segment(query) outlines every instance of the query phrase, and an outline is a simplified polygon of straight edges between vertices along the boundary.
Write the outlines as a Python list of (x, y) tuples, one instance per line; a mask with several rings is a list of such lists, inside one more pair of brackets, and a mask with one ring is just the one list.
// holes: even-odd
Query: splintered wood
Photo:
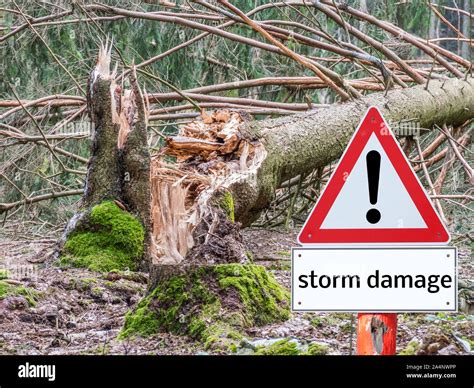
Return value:
[(182, 162), (198, 156), (204, 161), (214, 160), (220, 156), (231, 154), (235, 152), (240, 144), (241, 136), (238, 130), (239, 126), (243, 121), (239, 113), (224, 110), (214, 112), (210, 114), (202, 113), (202, 120), (196, 120), (189, 124), (182, 127), (178, 136), (167, 138), (167, 154), (176, 156), (178, 161)]
[[(151, 181), (152, 204), (151, 208), (152, 234), (151, 255), (154, 263), (169, 264), (181, 262), (193, 247), (197, 238), (203, 238), (192, 234), (200, 223), (210, 223), (206, 233), (212, 233), (213, 220), (217, 220), (216, 209), (212, 203), (214, 196), (218, 191), (227, 189), (234, 182), (252, 172), (264, 157), (264, 148), (259, 144), (253, 144), (241, 135), (240, 128), (244, 121), (239, 113), (226, 110), (221, 110), (209, 114), (203, 113), (200, 118), (180, 128), (177, 136), (167, 138), (167, 145), (161, 154), (152, 160)], [(173, 164), (164, 161), (165, 156), (175, 156), (178, 162)]]
[(159, 259), (162, 264), (177, 263), (183, 260), (189, 249), (193, 246), (192, 229), (195, 223), (191, 216), (193, 211), (194, 199), (209, 183), (204, 176), (185, 172), (164, 163), (158, 157), (152, 161), (151, 172), (151, 189), (152, 203), (151, 207), (152, 241), (150, 252), (153, 260)]
[(128, 134), (131, 130), (133, 123), (136, 109), (135, 98), (132, 90), (125, 90), (122, 96), (120, 96), (119, 119), (119, 123), (120, 127), (118, 137), (118, 148), (122, 149)]
[(93, 100), (94, 90), (96, 81), (101, 78), (110, 80), (111, 112), (112, 122), (119, 126), (117, 141), (117, 148), (122, 149), (128, 134), (130, 132), (135, 119), (136, 106), (134, 94), (132, 90), (124, 90), (122, 95), (122, 88), (115, 82), (117, 67), (111, 72), (110, 69), (112, 44), (107, 41), (100, 46), (96, 65), (90, 74), (88, 82), (88, 94), (87, 99), (89, 112), (91, 113), (91, 118), (95, 123), (94, 108), (90, 105)]

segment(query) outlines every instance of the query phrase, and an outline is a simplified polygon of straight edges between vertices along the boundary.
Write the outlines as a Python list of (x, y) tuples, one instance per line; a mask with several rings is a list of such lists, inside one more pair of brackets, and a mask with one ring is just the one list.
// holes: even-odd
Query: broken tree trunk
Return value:
[(285, 181), (299, 175), (305, 176), (317, 168), (323, 167), (340, 156), (366, 110), (371, 106), (379, 107), (388, 121), (395, 122), (404, 120), (417, 121), (423, 129), (443, 124), (458, 125), (474, 117), (474, 81), (470, 78), (466, 80), (452, 79), (444, 81), (431, 80), (428, 86), (418, 86), (407, 89), (397, 89), (384, 93), (374, 93), (353, 102), (333, 105), (329, 108), (272, 120), (252, 121), (242, 112), (217, 111), (181, 128), (178, 136), (168, 138), (164, 154), (176, 156), (178, 163), (171, 166), (166, 164), (161, 157), (154, 158), (152, 167), (153, 217), (152, 221), (155, 273), (150, 277), (159, 279), (163, 271), (162, 264), (176, 264), (194, 259), (197, 253), (230, 261), (230, 256), (242, 254), (242, 249), (221, 249), (230, 246), (225, 239), (227, 228), (222, 226), (222, 215), (228, 213), (232, 219), (246, 226), (257, 218), (261, 210), (268, 206), (274, 197), (275, 190)]
[(115, 71), (110, 71), (110, 48), (107, 44), (100, 49), (96, 66), (91, 73), (88, 81), (87, 100), (89, 116), (94, 126), (91, 155), (88, 165), (84, 194), (80, 210), (71, 218), (59, 243), (57, 255), (70, 264), (88, 267), (99, 271), (134, 269), (138, 268), (149, 269), (150, 221), (150, 157), (148, 151), (145, 104), (133, 70), (130, 80), (132, 89), (122, 92), (120, 86), (115, 83)]
[[(268, 155), (258, 168), (256, 184), (244, 190), (249, 194), (240, 201), (239, 196), (235, 195), (235, 219), (246, 225), (253, 221), (258, 214), (272, 200), (274, 191), (283, 182), (298, 175), (305, 176), (316, 168), (323, 167), (340, 156), (369, 106), (377, 106), (391, 123), (405, 120), (418, 121), (421, 128), (431, 128), (434, 124), (441, 125), (445, 123), (452, 125), (462, 124), (467, 120), (474, 117), (474, 78), (467, 81), (452, 79), (445, 82), (437, 81), (430, 81), (428, 89), (423, 86), (394, 90), (388, 93), (374, 93), (351, 103), (340, 104), (315, 112), (309, 112), (289, 117), (252, 123), (245, 129), (246, 136), (258, 140), (265, 148)], [(231, 185), (230, 191), (242, 190), (243, 183)]]
[[(241, 224), (247, 225), (258, 217), (259, 211), (269, 205), (277, 188), (285, 181), (298, 175), (305, 176), (316, 168), (325, 166), (341, 154), (362, 116), (370, 105), (379, 106), (390, 121), (417, 120), (423, 128), (446, 123), (454, 125), (463, 123), (474, 116), (474, 89), (469, 81), (449, 80), (443, 84), (431, 80), (428, 91), (419, 86), (408, 90), (395, 90), (386, 94), (373, 94), (355, 102), (336, 105), (328, 109), (275, 120), (251, 121), (244, 112), (219, 111), (209, 114), (203, 113), (201, 118), (180, 128), (178, 136), (167, 138), (167, 144), (162, 153), (153, 159), (151, 171), (152, 215), (152, 238), (151, 251), (153, 259), (150, 274), (150, 293), (127, 318), (122, 335), (140, 334), (145, 335), (160, 331), (184, 333), (206, 344), (218, 343), (222, 346), (229, 346), (228, 340), (238, 338), (242, 330), (250, 326), (288, 318), (288, 297), (262, 267), (246, 264), (247, 259), (239, 230)], [(264, 311), (266, 303), (261, 298), (276, 307), (264, 322), (254, 318), (251, 311)], [(176, 163), (168, 164), (164, 156), (176, 157)], [(214, 322), (226, 322), (230, 325), (218, 326)]]

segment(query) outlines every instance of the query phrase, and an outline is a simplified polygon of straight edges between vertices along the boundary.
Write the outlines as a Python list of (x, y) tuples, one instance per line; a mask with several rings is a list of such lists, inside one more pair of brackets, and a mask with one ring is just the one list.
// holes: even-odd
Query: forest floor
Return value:
[[(122, 327), (126, 315), (146, 293), (148, 274), (141, 273), (103, 274), (77, 268), (58, 268), (48, 258), (48, 253), (53, 251), (55, 237), (50, 239), (14, 241), (0, 240), (0, 268), (13, 268), (24, 273), (22, 277), (6, 279), (14, 292), (0, 300), (0, 354), (200, 354), (210, 354), (201, 344), (186, 337), (162, 333), (146, 338), (136, 338), (120, 341), (116, 339)], [(236, 350), (237, 354), (252, 354), (256, 346), (271, 344), (279, 340), (288, 338), (299, 346), (314, 342), (321, 344), (326, 354), (350, 354), (354, 352), (356, 315), (347, 313), (294, 313), (289, 321), (262, 327), (256, 327), (247, 331), (246, 338)], [(449, 314), (399, 314), (397, 353), (418, 354), (462, 354), (473, 353), (474, 343), (474, 316), (461, 312)], [(266, 266), (283, 286), (290, 288), (290, 263), (291, 247), (295, 245), (296, 232), (261, 229), (246, 229), (243, 235), (249, 250), (253, 252), (255, 263)], [(472, 259), (472, 246), (459, 247), (459, 277), (471, 293), (474, 270)]]

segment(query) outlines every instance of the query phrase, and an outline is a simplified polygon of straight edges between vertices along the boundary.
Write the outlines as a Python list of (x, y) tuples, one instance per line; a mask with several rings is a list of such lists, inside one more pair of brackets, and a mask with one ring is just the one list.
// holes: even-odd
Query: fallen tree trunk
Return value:
[[(326, 165), (340, 156), (369, 105), (379, 107), (388, 121), (397, 122), (404, 120), (417, 121), (422, 129), (444, 124), (458, 125), (474, 117), (474, 84), (472, 78), (467, 80), (451, 79), (444, 81), (431, 80), (428, 85), (390, 91), (386, 93), (375, 93), (349, 103), (336, 104), (328, 109), (313, 111), (277, 119), (258, 121), (252, 121), (244, 113), (223, 111), (213, 113), (181, 128), (178, 136), (168, 138), (164, 153), (177, 157), (178, 163), (171, 167), (163, 163), (162, 156), (154, 160), (152, 170), (152, 191), (169, 192), (175, 203), (164, 205), (162, 196), (155, 196), (152, 202), (152, 210), (155, 216), (152, 227), (154, 239), (154, 263), (158, 265), (179, 263), (187, 258), (196, 256), (195, 252), (228, 259), (230, 252), (224, 249), (220, 252), (212, 247), (225, 239), (223, 235), (216, 236), (212, 231), (228, 230), (221, 227), (222, 218), (215, 215), (231, 212), (230, 217), (244, 226), (248, 225), (258, 217), (260, 211), (269, 205), (274, 197), (275, 190), (285, 181), (299, 175), (304, 177), (315, 169)], [(157, 279), (162, 270), (157, 268)], [(200, 240), (195, 233), (199, 230)]]
[(369, 106), (377, 106), (382, 112), (387, 121), (394, 122), (409, 120), (418, 122), (421, 128), (431, 128), (434, 124), (441, 125), (447, 123), (451, 125), (461, 124), (474, 116), (474, 80), (464, 81), (457, 79), (451, 79), (445, 82), (431, 80), (426, 91), (424, 86), (419, 86), (408, 89), (397, 89), (387, 93), (374, 93), (350, 103), (337, 104), (330, 108), (316, 112), (308, 112), (278, 119), (250, 123), (245, 130), (246, 136), (257, 140), (263, 145), (268, 154), (259, 167), (256, 182), (244, 191), (248, 194), (243, 198), (237, 195), (242, 188), (242, 182), (231, 185), (230, 190), (235, 193), (235, 219), (246, 225), (254, 221), (259, 211), (266, 207), (273, 198), (274, 191), (283, 182), (298, 175), (306, 175), (318, 167), (323, 167), (340, 156), (361, 119)]

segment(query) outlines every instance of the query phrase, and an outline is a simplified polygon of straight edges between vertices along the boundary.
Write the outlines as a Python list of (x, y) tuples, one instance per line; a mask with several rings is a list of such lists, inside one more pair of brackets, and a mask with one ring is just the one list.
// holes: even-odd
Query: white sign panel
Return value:
[(358, 248), (292, 248), (292, 311), (332, 311), (363, 312), (404, 312), (457, 311), (457, 253), (455, 247), (414, 247)]

